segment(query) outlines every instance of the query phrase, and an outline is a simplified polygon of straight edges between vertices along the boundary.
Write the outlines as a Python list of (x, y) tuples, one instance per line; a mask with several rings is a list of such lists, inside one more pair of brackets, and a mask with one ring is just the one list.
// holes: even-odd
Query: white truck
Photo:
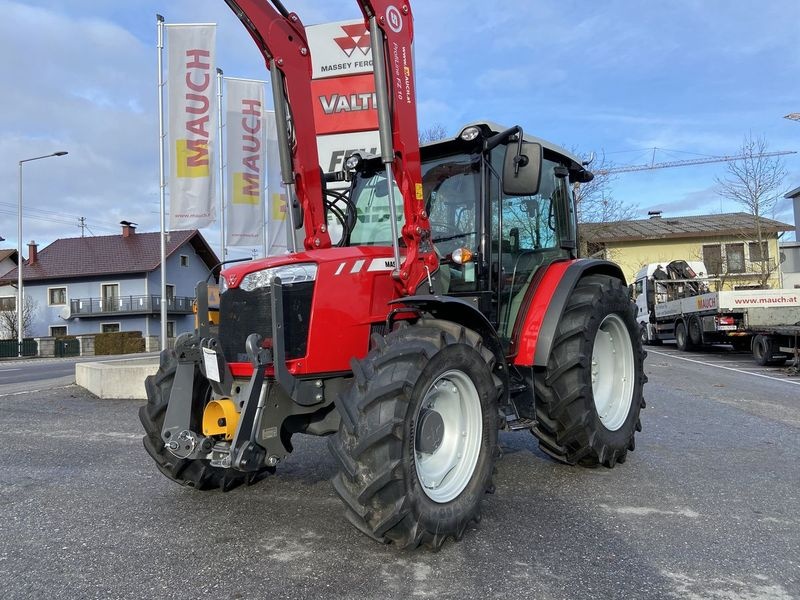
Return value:
[(703, 262), (676, 260), (665, 264), (652, 263), (641, 268), (630, 287), (637, 309), (637, 316), (643, 343), (658, 344), (666, 340), (675, 340), (679, 350), (688, 351), (706, 345), (727, 343), (740, 350), (752, 351), (755, 361), (762, 365), (783, 363), (794, 356), (796, 365), (800, 354), (800, 290), (788, 289), (768, 289), (711, 291), (716, 288), (721, 280), (706, 277), (707, 271)]

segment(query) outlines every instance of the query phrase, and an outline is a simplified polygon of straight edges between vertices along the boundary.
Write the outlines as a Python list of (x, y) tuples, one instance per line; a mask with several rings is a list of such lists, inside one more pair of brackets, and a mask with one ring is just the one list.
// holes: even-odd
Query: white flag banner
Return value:
[(273, 256), (285, 254), (287, 250), (288, 221), (287, 216), (287, 194), (286, 189), (282, 182), (278, 149), (277, 130), (275, 115), (273, 111), (268, 111), (266, 121), (267, 151), (267, 185), (268, 189), (267, 208), (267, 256)]
[(217, 127), (215, 60), (215, 39), (216, 29), (214, 25), (169, 25), (168, 29), (168, 78), (167, 82), (169, 127), (168, 131), (170, 163), (169, 195), (170, 201), (170, 229), (189, 229), (206, 227), (215, 221), (216, 213), (215, 182), (215, 142)]
[(264, 104), (264, 86), (262, 82), (233, 79), (226, 79), (227, 108), (226, 117), (227, 177), (227, 205), (226, 242), (228, 246), (244, 246), (251, 247), (262, 246), (266, 179), (266, 128)]

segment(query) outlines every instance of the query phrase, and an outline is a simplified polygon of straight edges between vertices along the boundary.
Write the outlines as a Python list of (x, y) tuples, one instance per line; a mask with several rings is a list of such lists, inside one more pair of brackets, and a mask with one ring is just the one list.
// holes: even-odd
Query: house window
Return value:
[(169, 338), (174, 338), (175, 336), (175, 322), (173, 321), (169, 321), (168, 320), (166, 330), (168, 339)]
[(166, 298), (168, 302), (170, 302), (174, 300), (175, 296), (175, 286), (170, 284), (169, 284), (167, 285), (166, 286)]
[(101, 323), (101, 329), (102, 333), (111, 333), (120, 331), (120, 323)]
[(66, 304), (66, 287), (59, 287), (57, 288), (48, 288), (48, 304), (51, 306), (62, 305)]
[(118, 310), (119, 284), (101, 284), (102, 306), (103, 312), (109, 312)]
[(744, 245), (743, 243), (735, 243), (731, 244), (726, 244), (725, 249), (728, 273), (741, 273), (745, 272)]
[(14, 311), (16, 306), (16, 297), (12, 296), (8, 297), (0, 297), (0, 311)]
[(703, 255), (703, 261), (708, 270), (708, 274), (720, 274), (722, 270), (722, 266), (721, 247), (718, 245), (707, 245), (702, 247)]
[(51, 337), (63, 337), (67, 336), (67, 326), (50, 326), (49, 329)]
[(186, 255), (180, 255), (180, 266), (183, 267), (188, 267), (189, 265), (189, 257)]
[(749, 242), (749, 253), (751, 262), (761, 262), (768, 261), (769, 258), (768, 245), (766, 241), (760, 243), (756, 242)]

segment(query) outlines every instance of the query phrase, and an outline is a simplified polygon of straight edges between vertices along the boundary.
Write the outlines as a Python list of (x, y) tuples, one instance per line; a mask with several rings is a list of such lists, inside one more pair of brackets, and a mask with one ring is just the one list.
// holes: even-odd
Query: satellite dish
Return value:
[(61, 310), (59, 313), (59, 317), (63, 320), (69, 320), (71, 315), (70, 307), (65, 305)]

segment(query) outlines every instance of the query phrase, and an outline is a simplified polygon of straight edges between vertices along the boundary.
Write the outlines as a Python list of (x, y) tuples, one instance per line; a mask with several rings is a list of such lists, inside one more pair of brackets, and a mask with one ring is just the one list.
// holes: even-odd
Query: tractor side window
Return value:
[(431, 161), (422, 165), (423, 194), (429, 219), (434, 247), (440, 259), (440, 268), (443, 280), (448, 282), (447, 293), (470, 292), (476, 289), (477, 283), (474, 263), (458, 264), (451, 259), (452, 252), (465, 247), (474, 254), (478, 249), (478, 230), (481, 157), (477, 155), (456, 155)]
[(562, 255), (559, 232), (564, 229), (564, 211), (568, 204), (568, 192), (565, 179), (556, 177), (555, 169), (560, 163), (544, 158), (542, 165), (542, 172), (538, 194), (530, 196), (502, 196), (499, 211), (494, 207), (492, 217), (492, 230), (500, 233), (499, 245), (493, 242), (493, 255), (499, 257), (498, 270), (498, 279), (501, 290), (500, 294), (499, 333), (510, 339), (515, 321), (526, 292), (537, 269)]
[[(350, 245), (376, 245), (392, 246), (392, 238), (388, 188), (385, 173), (377, 173), (370, 176), (358, 176), (351, 198), (356, 210), (355, 224), (350, 235)], [(398, 233), (402, 227), (403, 217), (403, 198), (397, 185), (393, 181)]]

